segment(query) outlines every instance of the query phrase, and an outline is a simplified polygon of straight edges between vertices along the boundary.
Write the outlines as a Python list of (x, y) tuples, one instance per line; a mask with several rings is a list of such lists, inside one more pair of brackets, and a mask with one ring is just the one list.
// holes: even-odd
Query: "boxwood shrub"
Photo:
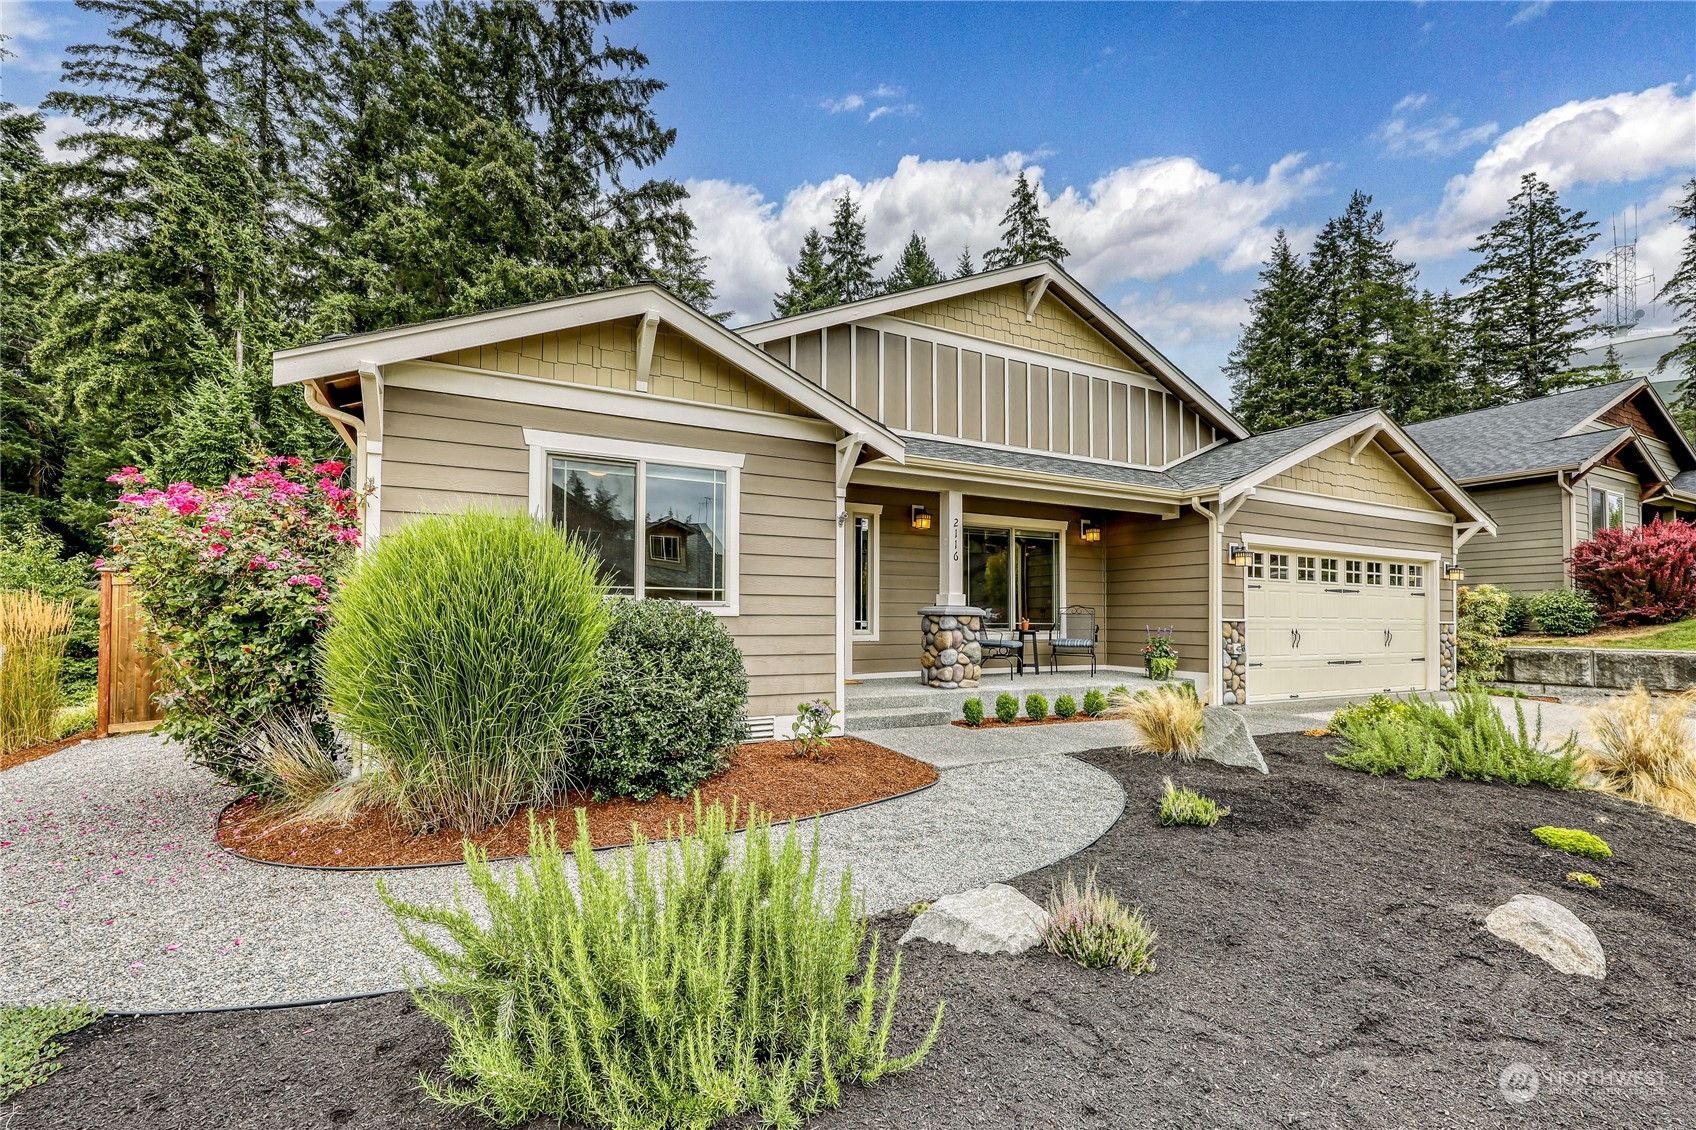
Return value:
[(996, 698), (995, 713), (998, 720), (1004, 724), (1010, 724), (1016, 720), (1019, 710), (1019, 701), (1016, 696), (1008, 692), (1003, 692)]
[(1598, 616), (1595, 606), (1586, 595), (1569, 589), (1555, 589), (1534, 594), (1529, 600), (1529, 611), (1537, 630), (1547, 635), (1572, 636), (1587, 634), (1595, 628)]
[(1054, 706), (1054, 712), (1057, 717), (1064, 720), (1070, 719), (1076, 715), (1078, 711), (1077, 701), (1070, 694), (1063, 694), (1056, 699)]
[(1049, 704), (1045, 697), (1038, 693), (1032, 693), (1025, 698), (1025, 713), (1030, 719), (1040, 721), (1047, 718), (1049, 711)]
[(581, 752), (571, 768), (599, 793), (645, 800), (662, 791), (677, 797), (688, 795), (700, 781), (723, 768), (727, 750), (745, 736), (748, 683), (741, 654), (720, 619), (697, 607), (675, 601), (626, 599), (614, 602), (612, 621), (600, 650), (601, 678), (583, 718)]
[(983, 704), (981, 698), (969, 698), (963, 703), (962, 710), (963, 719), (969, 726), (976, 727), (982, 724), (984, 716)]
[(1083, 712), (1092, 718), (1099, 717), (1105, 714), (1108, 708), (1107, 696), (1099, 689), (1093, 688), (1086, 692), (1083, 702)]

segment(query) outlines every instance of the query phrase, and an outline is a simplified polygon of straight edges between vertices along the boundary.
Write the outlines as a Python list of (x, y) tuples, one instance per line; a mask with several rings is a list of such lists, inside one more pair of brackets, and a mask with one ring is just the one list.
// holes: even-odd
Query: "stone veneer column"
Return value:
[(1440, 686), (1443, 691), (1453, 690), (1458, 685), (1456, 648), (1457, 644), (1456, 627), (1453, 622), (1445, 622), (1440, 625)]
[(940, 689), (973, 688), (978, 687), (981, 675), (983, 610), (965, 605), (938, 605), (920, 609), (923, 650), (921, 661), (921, 679), (926, 685)]
[(1246, 621), (1221, 621), (1221, 702), (1226, 705), (1246, 704), (1248, 700), (1246, 688), (1247, 649), (1246, 638)]

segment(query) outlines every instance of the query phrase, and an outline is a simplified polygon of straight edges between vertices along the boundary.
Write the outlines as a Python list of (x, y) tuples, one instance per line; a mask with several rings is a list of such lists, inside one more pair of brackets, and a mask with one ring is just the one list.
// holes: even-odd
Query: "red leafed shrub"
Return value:
[(1683, 521), (1662, 522), (1658, 517), (1651, 524), (1627, 531), (1614, 529), (1599, 531), (1592, 540), (1578, 544), (1568, 562), (1576, 585), (1593, 599), (1604, 622), (1614, 625), (1645, 625), (1677, 620), (1696, 614), (1696, 526)]

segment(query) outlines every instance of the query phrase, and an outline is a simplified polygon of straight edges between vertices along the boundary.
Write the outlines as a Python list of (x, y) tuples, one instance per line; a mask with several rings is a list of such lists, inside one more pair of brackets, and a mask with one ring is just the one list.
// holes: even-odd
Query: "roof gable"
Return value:
[(1358, 451), (1350, 440), (1344, 440), (1313, 455), (1267, 480), (1265, 487), (1333, 497), (1358, 498), (1364, 495), (1376, 502), (1412, 509), (1441, 512), (1447, 508), (1388, 454), (1374, 438)]
[(1086, 361), (1108, 368), (1143, 373), (1145, 369), (1053, 294), (1043, 293), (1028, 319), (1026, 288), (1014, 282), (891, 312), (889, 316), (970, 335), (1004, 342), (1045, 353)]

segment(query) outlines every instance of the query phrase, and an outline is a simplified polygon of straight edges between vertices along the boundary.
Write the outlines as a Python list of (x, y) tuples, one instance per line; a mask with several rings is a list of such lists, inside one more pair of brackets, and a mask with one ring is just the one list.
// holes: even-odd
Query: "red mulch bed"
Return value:
[[(826, 813), (908, 792), (937, 781), (935, 767), (858, 738), (833, 738), (827, 752), (814, 761), (796, 756), (788, 740), (740, 745), (728, 769), (698, 787), (702, 804), (739, 802), (739, 818), (744, 824), (750, 804), (777, 821)], [(415, 835), (385, 809), (368, 810), (346, 824), (278, 824), (277, 814), (252, 797), (230, 805), (220, 817), (217, 835), (221, 845), (237, 854), (264, 861), (323, 867), (374, 867), (463, 861), (463, 837), (450, 830)], [(630, 843), (633, 824), (649, 839), (664, 837), (668, 821), (675, 827), (693, 821), (694, 800), (659, 795), (644, 803), (622, 798), (594, 803), (587, 793), (574, 790), (561, 802), (520, 810), (510, 821), (470, 838), (492, 859), (527, 853), (530, 811), (543, 824), (554, 820), (562, 842), (576, 837), (576, 808), (585, 808), (592, 842), (596, 848)]]
[(45, 757), (95, 736), (95, 732), (91, 730), (75, 734), (55, 742), (16, 751), (6, 754), (0, 754), (0, 771), (16, 767)]
[(1021, 716), (1010, 723), (1004, 723), (989, 715), (977, 726), (971, 726), (962, 719), (953, 720), (952, 725), (963, 728), (984, 730), (1098, 721), (1110, 721), (1114, 719), (1102, 717), (1092, 717), (1081, 712), (1066, 720), (1053, 715), (1038, 721)]

